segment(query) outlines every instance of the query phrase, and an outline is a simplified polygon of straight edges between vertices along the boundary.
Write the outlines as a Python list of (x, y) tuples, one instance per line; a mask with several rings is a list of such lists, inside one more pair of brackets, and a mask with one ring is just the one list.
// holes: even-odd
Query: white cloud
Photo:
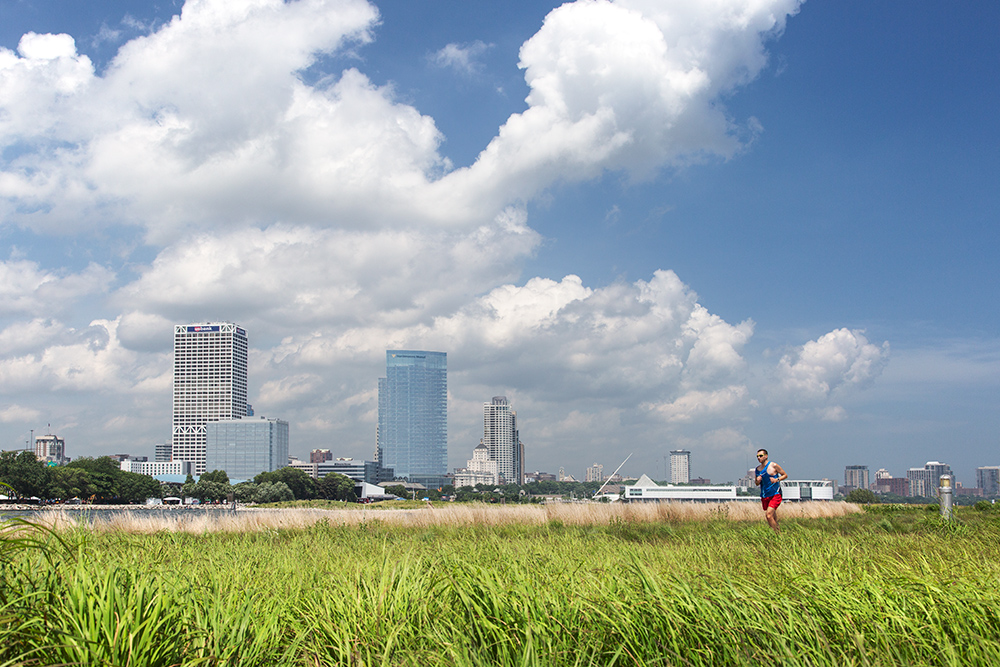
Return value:
[(71, 273), (65, 270), (55, 271), (43, 270), (35, 261), (13, 259), (0, 262), (0, 315), (20, 314), (41, 315), (57, 313), (85, 296), (101, 294), (107, 291), (115, 277), (111, 270), (92, 263), (80, 273)]
[(37, 410), (33, 408), (13, 404), (0, 409), (0, 423), (9, 423), (22, 424), (36, 421), (40, 419), (41, 413)]
[(844, 410), (838, 406), (830, 406), (825, 403), (847, 392), (869, 386), (881, 373), (888, 361), (890, 345), (886, 341), (880, 346), (869, 342), (862, 331), (841, 328), (830, 332), (816, 340), (807, 343), (782, 357), (777, 365), (775, 384), (771, 389), (772, 399), (778, 410), (789, 409), (788, 416), (794, 420), (801, 420), (813, 415), (825, 420), (837, 421), (844, 418)]
[(477, 60), (492, 46), (477, 40), (467, 44), (450, 43), (430, 56), (430, 61), (439, 67), (453, 69), (466, 76), (472, 76), (482, 71), (482, 64)]

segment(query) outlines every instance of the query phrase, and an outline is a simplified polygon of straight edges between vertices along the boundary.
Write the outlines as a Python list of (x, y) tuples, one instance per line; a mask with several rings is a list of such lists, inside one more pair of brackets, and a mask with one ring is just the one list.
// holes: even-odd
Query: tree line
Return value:
[(123, 504), (144, 502), (148, 497), (161, 497), (161, 484), (150, 476), (120, 470), (120, 463), (109, 457), (92, 458), (86, 457), (78, 458), (63, 466), (48, 466), (30, 451), (12, 452), (0, 452), (0, 482), (7, 483), (17, 499), (28, 499), (37, 498), (42, 501), (62, 501), (78, 498), (84, 501), (106, 504)]

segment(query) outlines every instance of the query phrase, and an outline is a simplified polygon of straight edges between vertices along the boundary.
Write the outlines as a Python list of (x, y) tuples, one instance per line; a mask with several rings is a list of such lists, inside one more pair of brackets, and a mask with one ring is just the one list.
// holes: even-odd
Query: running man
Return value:
[(776, 512), (782, 501), (780, 482), (788, 477), (784, 470), (776, 463), (769, 461), (767, 449), (758, 449), (757, 454), (758, 464), (756, 468), (756, 483), (761, 489), (762, 508), (764, 509), (767, 522), (776, 534), (780, 533)]

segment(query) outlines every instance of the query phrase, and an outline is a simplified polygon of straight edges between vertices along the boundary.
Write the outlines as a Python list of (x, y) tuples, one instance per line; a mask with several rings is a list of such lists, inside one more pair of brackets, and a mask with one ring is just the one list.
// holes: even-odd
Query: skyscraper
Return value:
[(247, 359), (248, 341), (246, 331), (231, 322), (179, 325), (174, 326), (174, 362), (172, 444), (172, 457), (174, 461), (192, 461), (195, 475), (205, 472), (206, 454), (206, 423), (213, 420), (238, 418), (246, 416), (247, 404)]
[(986, 497), (994, 497), (1000, 495), (1000, 467), (996, 466), (984, 466), (977, 468), (977, 487), (983, 489), (983, 495)]
[(381, 466), (393, 468), (397, 477), (406, 478), (410, 481), (440, 487), (447, 472), (447, 353), (409, 350), (386, 350), (386, 377), (378, 380), (378, 420), (376, 452)]
[(516, 415), (505, 396), (496, 396), (488, 403), (484, 403), (484, 434), (483, 441), (489, 452), (490, 459), (496, 461), (501, 484), (523, 484), (523, 466)]
[(844, 485), (849, 489), (869, 489), (869, 471), (867, 465), (847, 465), (845, 469)]
[(670, 450), (670, 483), (675, 484), (685, 484), (690, 482), (690, 451), (686, 450)]

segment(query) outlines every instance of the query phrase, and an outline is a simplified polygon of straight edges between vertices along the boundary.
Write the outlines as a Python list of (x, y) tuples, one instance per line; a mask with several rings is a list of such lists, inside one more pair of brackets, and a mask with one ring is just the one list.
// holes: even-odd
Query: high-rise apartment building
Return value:
[(34, 444), (34, 452), (37, 459), (41, 461), (52, 462), (61, 465), (65, 462), (65, 442), (63, 439), (51, 434), (41, 436), (36, 436)]
[(603, 465), (595, 462), (592, 466), (587, 468), (585, 474), (585, 482), (603, 482)]
[(869, 489), (869, 471), (867, 466), (863, 465), (849, 465), (845, 467), (844, 486), (850, 490), (857, 489)]
[(984, 497), (993, 497), (1000, 496), (1000, 466), (985, 466), (977, 468), (977, 487), (983, 490)]
[(394, 469), (396, 476), (414, 482), (436, 487), (444, 484), (447, 471), (447, 354), (442, 352), (407, 350), (386, 350), (386, 377), (378, 379), (378, 420), (376, 450), (378, 461), (382, 466)]
[(172, 457), (173, 461), (192, 461), (195, 475), (205, 473), (206, 449), (206, 426), (209, 421), (245, 417), (247, 408), (247, 365), (248, 343), (246, 331), (232, 322), (179, 325), (174, 326), (174, 377), (173, 388)]
[(690, 451), (686, 450), (671, 450), (669, 455), (670, 461), (670, 483), (675, 484), (681, 483), (685, 484), (690, 482)]
[(910, 483), (910, 492), (912, 496), (933, 497), (938, 494), (939, 478), (944, 474), (952, 475), (950, 465), (935, 461), (930, 461), (922, 468), (909, 468), (906, 476)]
[(505, 396), (496, 396), (488, 403), (484, 403), (484, 430), (483, 443), (487, 447), (490, 459), (497, 462), (498, 473), (501, 484), (523, 484), (523, 467), (516, 415)]
[(310, 463), (321, 463), (333, 460), (333, 455), (329, 449), (313, 449), (310, 453)]
[(261, 472), (275, 471), (288, 465), (289, 426), (287, 421), (262, 417), (239, 417), (232, 419), (211, 420), (206, 425), (206, 453), (204, 464), (206, 471), (224, 470), (230, 479), (243, 481), (251, 479)]

